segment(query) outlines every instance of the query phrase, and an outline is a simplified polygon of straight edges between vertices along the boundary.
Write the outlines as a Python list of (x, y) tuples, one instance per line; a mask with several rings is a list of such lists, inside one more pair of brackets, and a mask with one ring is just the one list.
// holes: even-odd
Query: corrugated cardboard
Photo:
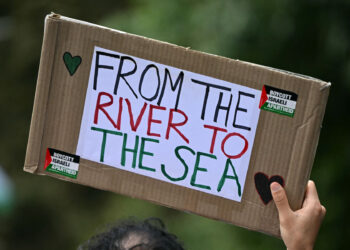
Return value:
[[(283, 176), (290, 204), (293, 209), (301, 208), (305, 187), (312, 168), (329, 90), (330, 84), (320, 80), (254, 64), (203, 53), (166, 43), (102, 27), (57, 15), (53, 14), (46, 17), (43, 46), (25, 163), (24, 170), (31, 173), (47, 175), (67, 181), (89, 186), (153, 202), (170, 207), (194, 213), (279, 237), (279, 225), (277, 212), (272, 201), (264, 205), (257, 192), (254, 182), (255, 173), (262, 172), (268, 176), (275, 175)], [(72, 154), (76, 152), (92, 58), (95, 46), (130, 55), (189, 71), (260, 90), (267, 85), (292, 92), (298, 95), (294, 118), (267, 111), (261, 110), (245, 184), (241, 202), (234, 201), (118, 169), (82, 158), (80, 160), (79, 172), (76, 179), (44, 171), (45, 156), (48, 147)], [(81, 55), (83, 61), (72, 77), (62, 61), (62, 55), (68, 50), (74, 55)]]

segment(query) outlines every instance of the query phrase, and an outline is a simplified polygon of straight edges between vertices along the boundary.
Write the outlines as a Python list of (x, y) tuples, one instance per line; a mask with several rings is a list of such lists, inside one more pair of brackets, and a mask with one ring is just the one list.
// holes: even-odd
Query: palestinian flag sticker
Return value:
[(53, 173), (58, 174), (69, 177), (75, 179), (76, 179), (78, 174), (80, 157), (76, 155), (70, 154), (65, 152), (50, 148), (47, 148), (46, 157), (45, 159), (44, 170)]
[(295, 112), (296, 104), (298, 95), (295, 93), (288, 91), (276, 88), (270, 86), (264, 85), (262, 91), (259, 106), (260, 109), (269, 111), (283, 115), (290, 116), (288, 117), (293, 117)]

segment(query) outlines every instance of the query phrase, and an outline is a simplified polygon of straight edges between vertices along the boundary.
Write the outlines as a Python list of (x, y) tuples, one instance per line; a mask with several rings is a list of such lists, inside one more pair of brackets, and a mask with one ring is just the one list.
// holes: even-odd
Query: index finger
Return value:
[(307, 185), (307, 189), (306, 189), (304, 202), (302, 207), (305, 207), (308, 203), (313, 202), (315, 202), (320, 203), (317, 191), (315, 184), (312, 180), (309, 180)]

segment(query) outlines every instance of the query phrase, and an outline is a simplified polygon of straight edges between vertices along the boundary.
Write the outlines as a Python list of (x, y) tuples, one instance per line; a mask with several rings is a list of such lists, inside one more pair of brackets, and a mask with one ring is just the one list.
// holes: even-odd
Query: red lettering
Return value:
[[(107, 107), (113, 104), (113, 96), (108, 93), (104, 92), (100, 92), (98, 95), (95, 111), (94, 118), (94, 123), (97, 124), (98, 124), (98, 118), (99, 110), (100, 110), (105, 114), (108, 119), (116, 129), (117, 127), (117, 126), (113, 120), (105, 109), (105, 107)], [(101, 98), (102, 96), (106, 96), (109, 97), (109, 102), (108, 102), (101, 104)]]
[[(248, 147), (248, 142), (246, 138), (242, 135), (238, 133), (230, 133), (226, 135), (226, 136), (222, 142), (221, 147), (222, 152), (226, 155), (225, 156), (231, 159), (235, 159), (239, 158), (247, 151)], [(245, 144), (244, 148), (243, 149), (239, 154), (235, 155), (230, 155), (226, 153), (224, 147), (227, 140), (231, 137), (234, 137), (232, 136), (237, 136), (244, 140)]]
[(121, 126), (121, 121), (123, 106), (123, 99), (121, 96), (119, 99), (119, 108), (117, 122), (116, 126), (117, 130), (120, 130)]
[(136, 123), (134, 123), (134, 120), (131, 106), (130, 101), (126, 98), (125, 100), (127, 104), (128, 108), (129, 115), (130, 119), (130, 126), (132, 130), (132, 131), (136, 131), (140, 124), (142, 118), (147, 106), (147, 102), (146, 104), (145, 102), (137, 118)]
[(213, 129), (213, 134), (211, 142), (210, 151), (211, 154), (213, 154), (215, 143), (218, 130), (219, 131), (223, 132), (227, 132), (227, 130), (223, 128), (213, 126), (209, 125), (204, 125), (205, 128)]
[[(183, 135), (177, 127), (185, 125), (187, 123), (188, 119), (187, 115), (182, 111), (178, 109), (177, 110), (173, 109), (170, 109), (168, 124), (166, 134), (166, 139), (169, 139), (170, 130), (171, 128), (175, 130), (181, 137), (186, 143), (190, 143), (189, 142), (188, 138)], [(176, 123), (173, 123), (173, 113), (176, 112), (182, 115), (185, 119), (184, 121)]]
[(156, 133), (152, 133), (151, 130), (151, 124), (154, 123), (160, 124), (162, 123), (161, 120), (159, 120), (153, 119), (153, 109), (163, 110), (167, 110), (166, 109), (165, 107), (153, 105), (151, 104), (150, 106), (148, 120), (148, 124), (147, 135), (152, 136), (160, 137), (160, 134)]

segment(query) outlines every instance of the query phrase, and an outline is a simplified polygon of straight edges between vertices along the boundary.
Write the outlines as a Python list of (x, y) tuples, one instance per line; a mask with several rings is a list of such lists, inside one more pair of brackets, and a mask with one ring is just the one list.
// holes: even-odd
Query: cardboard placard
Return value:
[(173, 45), (52, 14), (46, 18), (44, 39), (32, 120), (24, 170), (28, 172), (56, 177), (65, 180), (147, 200), (274, 235), (279, 237), (279, 228), (276, 210), (271, 201), (270, 184), (274, 180), (285, 186), (292, 209), (300, 208), (305, 185), (309, 177), (316, 149), (330, 84), (316, 79), (253, 64), (229, 59), (194, 51)]

